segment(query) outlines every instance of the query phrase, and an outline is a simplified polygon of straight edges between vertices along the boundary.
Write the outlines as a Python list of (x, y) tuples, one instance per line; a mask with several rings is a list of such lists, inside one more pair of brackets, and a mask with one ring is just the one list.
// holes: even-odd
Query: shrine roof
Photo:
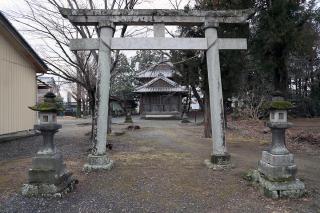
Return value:
[(137, 74), (137, 78), (154, 78), (161, 74), (166, 77), (169, 78), (173, 77), (174, 70), (173, 65), (171, 62), (161, 62), (163, 63), (153, 65), (149, 68), (138, 73)]
[[(139, 93), (144, 93), (163, 92), (178, 92), (185, 93), (188, 91), (185, 86), (182, 86), (166, 77), (162, 75), (159, 75), (159, 76), (153, 79), (145, 84), (141, 86), (136, 88), (134, 92)], [(152, 86), (152, 85), (161, 80), (165, 82), (168, 85), (166, 86)]]

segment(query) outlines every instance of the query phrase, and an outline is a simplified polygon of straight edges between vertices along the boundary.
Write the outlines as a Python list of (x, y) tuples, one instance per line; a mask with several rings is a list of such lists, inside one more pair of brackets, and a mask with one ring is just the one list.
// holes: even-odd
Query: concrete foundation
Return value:
[(84, 165), (84, 166), (83, 170), (86, 172), (96, 171), (105, 170), (110, 170), (113, 168), (114, 164), (114, 162), (105, 155), (94, 155), (90, 154), (88, 157), (88, 163)]

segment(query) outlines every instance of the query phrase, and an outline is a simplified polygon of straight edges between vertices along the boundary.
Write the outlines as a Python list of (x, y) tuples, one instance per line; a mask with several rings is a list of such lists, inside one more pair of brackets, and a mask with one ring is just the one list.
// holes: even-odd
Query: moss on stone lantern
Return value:
[(53, 93), (51, 92), (47, 92), (44, 97), (44, 101), (35, 105), (36, 106), (28, 107), (31, 109), (35, 111), (44, 112), (59, 112), (64, 110), (61, 104), (56, 101), (56, 95)]
[(294, 161), (294, 157), (292, 153), (290, 153), (286, 146), (285, 130), (293, 125), (287, 120), (287, 111), (293, 107), (291, 103), (285, 100), (281, 93), (277, 92), (273, 96), (271, 101), (268, 105), (270, 112), (270, 121), (266, 125), (271, 129), (272, 135), (272, 141), (268, 149), (263, 151), (261, 159), (258, 165), (258, 170), (254, 171), (251, 176), (253, 182), (258, 184), (266, 196), (271, 197), (275, 199), (279, 198), (288, 197), (297, 198), (301, 196), (305, 193), (305, 184), (296, 178), (297, 167)]
[(57, 122), (56, 117), (58, 112), (63, 111), (63, 108), (61, 104), (56, 101), (56, 96), (54, 93), (50, 92), (47, 92), (44, 97), (44, 101), (35, 105), (36, 106), (28, 107), (31, 109), (39, 112), (40, 124), (52, 124)]
[(63, 110), (62, 106), (56, 101), (56, 97), (53, 93), (49, 92), (44, 97), (44, 101), (34, 106), (28, 108), (39, 112), (40, 124), (33, 125), (35, 129), (40, 131), (43, 137), (43, 144), (37, 152), (35, 157), (32, 158), (32, 166), (28, 173), (28, 183), (23, 185), (22, 190), (22, 195), (27, 196), (50, 196), (61, 195), (72, 190), (77, 181), (67, 169), (66, 169), (61, 152), (54, 146), (54, 134), (63, 126), (57, 124), (56, 113)]

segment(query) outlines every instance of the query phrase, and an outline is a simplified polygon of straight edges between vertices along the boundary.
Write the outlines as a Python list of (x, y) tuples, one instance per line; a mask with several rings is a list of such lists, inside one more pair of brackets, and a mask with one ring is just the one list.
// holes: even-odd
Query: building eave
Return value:
[(36, 71), (38, 73), (46, 73), (49, 69), (42, 59), (41, 58), (33, 49), (28, 43), (4, 15), (0, 10), (0, 27), (1, 27), (12, 36), (12, 38), (18, 42), (19, 46), (23, 48), (27, 54), (27, 59), (32, 61), (32, 64), (37, 68)]
[[(188, 91), (184, 86), (182, 86), (175, 82), (163, 76), (158, 76), (145, 84), (141, 86), (136, 88), (134, 92), (137, 93), (145, 93), (170, 92), (179, 92), (184, 93)], [(168, 83), (172, 87), (150, 87), (151, 85), (160, 80), (162, 80)]]
[(147, 89), (143, 89), (134, 91), (134, 93), (169, 93), (167, 92), (172, 93), (187, 93), (188, 91), (184, 89), (172, 88), (145, 88)]

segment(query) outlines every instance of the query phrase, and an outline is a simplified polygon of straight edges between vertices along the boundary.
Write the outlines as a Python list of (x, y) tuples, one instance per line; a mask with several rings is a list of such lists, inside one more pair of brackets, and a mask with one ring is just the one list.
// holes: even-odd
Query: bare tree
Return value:
[[(93, 118), (92, 135), (94, 141), (94, 127), (96, 119), (96, 111), (98, 88), (97, 86), (99, 75), (97, 68), (98, 55), (97, 51), (75, 51), (73, 52), (69, 50), (69, 43), (70, 39), (83, 38), (90, 38), (97, 37), (99, 33), (97, 27), (81, 26), (75, 26), (61, 16), (58, 8), (65, 7), (75, 9), (81, 9), (85, 8), (94, 9), (100, 8), (111, 9), (133, 9), (135, 5), (139, 3), (139, 0), (107, 0), (103, 1), (83, 0), (41, 0), (24, 0), (28, 7), (28, 11), (15, 12), (11, 11), (8, 15), (23, 26), (22, 31), (27, 32), (31, 35), (35, 42), (39, 44), (37, 48), (47, 64), (50, 68), (49, 74), (61, 77), (67, 81), (75, 83), (84, 88), (88, 94), (92, 118)], [(115, 51), (112, 56), (113, 58), (113, 65), (111, 71), (112, 75), (115, 75), (114, 71), (119, 57), (119, 51)], [(127, 30), (127, 26), (123, 26), (120, 30), (120, 36), (124, 37)]]
[(254, 120), (258, 120), (261, 113), (263, 109), (263, 107), (267, 100), (266, 95), (259, 95), (259, 96), (255, 93), (251, 91), (245, 91), (241, 96), (239, 100), (242, 102), (239, 112), (242, 117), (249, 118)]

